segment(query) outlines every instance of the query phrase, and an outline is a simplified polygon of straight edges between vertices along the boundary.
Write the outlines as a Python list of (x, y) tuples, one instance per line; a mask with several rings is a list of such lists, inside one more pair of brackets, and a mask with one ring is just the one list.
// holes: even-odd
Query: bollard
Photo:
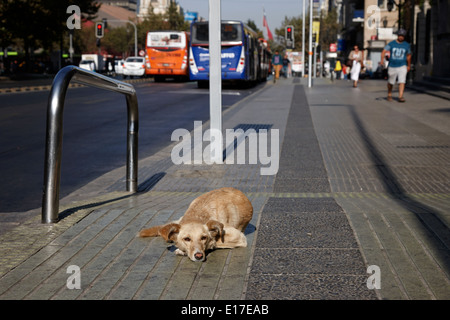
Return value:
[(47, 117), (46, 144), (42, 209), (42, 223), (54, 223), (58, 221), (59, 209), (59, 197), (61, 166), (62, 145), (63, 129), (63, 112), (66, 92), (71, 80), (90, 86), (121, 93), (126, 95), (128, 120), (127, 127), (127, 159), (126, 182), (126, 190), (132, 193), (137, 192), (138, 143), (138, 104), (135, 90), (132, 85), (89, 71), (73, 66), (66, 66), (59, 71), (54, 79), (48, 100)]

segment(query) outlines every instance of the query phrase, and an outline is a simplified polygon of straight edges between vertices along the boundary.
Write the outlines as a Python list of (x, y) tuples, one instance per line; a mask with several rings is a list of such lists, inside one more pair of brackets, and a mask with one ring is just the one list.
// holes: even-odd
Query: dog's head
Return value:
[(176, 247), (186, 255), (193, 261), (205, 261), (207, 251), (216, 248), (216, 241), (223, 236), (223, 231), (224, 225), (216, 220), (211, 220), (204, 224), (197, 222), (192, 222), (181, 224), (171, 223), (163, 227), (160, 231), (160, 235), (167, 241), (171, 241), (175, 242)]

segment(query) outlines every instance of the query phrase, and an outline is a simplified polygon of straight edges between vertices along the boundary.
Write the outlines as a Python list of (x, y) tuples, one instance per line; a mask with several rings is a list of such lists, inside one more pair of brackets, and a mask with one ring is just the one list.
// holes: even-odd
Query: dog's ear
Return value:
[(216, 240), (222, 236), (223, 232), (224, 225), (221, 223), (215, 220), (209, 220), (206, 225), (207, 225), (208, 228), (212, 237), (216, 239)]
[(177, 236), (179, 232), (181, 226), (178, 224), (174, 223), (170, 223), (161, 228), (159, 231), (160, 236), (164, 238), (165, 240), (169, 242), (176, 241)]

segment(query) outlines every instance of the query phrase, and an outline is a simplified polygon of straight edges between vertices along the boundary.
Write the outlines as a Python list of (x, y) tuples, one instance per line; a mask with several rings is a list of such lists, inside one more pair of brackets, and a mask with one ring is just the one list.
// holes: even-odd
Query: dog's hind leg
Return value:
[(223, 234), (217, 242), (216, 245), (217, 248), (230, 248), (243, 247), (247, 247), (247, 240), (244, 234), (240, 231), (235, 228), (231, 227), (225, 227), (223, 230)]

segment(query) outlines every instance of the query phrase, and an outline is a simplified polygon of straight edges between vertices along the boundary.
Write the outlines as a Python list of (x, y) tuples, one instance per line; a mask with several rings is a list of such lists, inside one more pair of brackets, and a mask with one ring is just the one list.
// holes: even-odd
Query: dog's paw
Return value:
[(185, 256), (187, 254), (185, 252), (179, 249), (176, 249), (175, 252), (176, 256), (177, 255)]

